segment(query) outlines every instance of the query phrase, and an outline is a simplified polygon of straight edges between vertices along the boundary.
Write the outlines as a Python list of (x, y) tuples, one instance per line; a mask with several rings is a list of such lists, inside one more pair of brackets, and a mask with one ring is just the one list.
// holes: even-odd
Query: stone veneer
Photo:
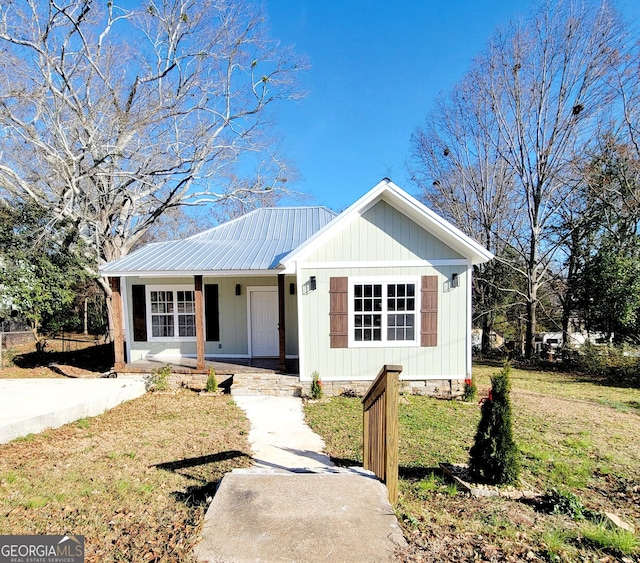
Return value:
[[(429, 379), (425, 380), (400, 380), (400, 392), (403, 394), (408, 394), (441, 397), (446, 398), (453, 398), (461, 396), (464, 390), (464, 379), (440, 379), (434, 380)], [(364, 396), (372, 382), (368, 381), (326, 381), (322, 380), (323, 391), (325, 396), (329, 397), (343, 395), (360, 396)], [(311, 382), (303, 382), (303, 396), (310, 396), (311, 392)]]
[[(400, 380), (400, 393), (405, 394), (451, 398), (461, 397), (464, 390), (464, 379), (429, 379), (425, 380)], [(322, 381), (324, 396), (329, 397), (342, 395), (359, 396), (364, 396), (372, 382), (368, 381)], [(207, 374), (201, 373), (172, 373), (169, 377), (169, 387), (173, 389), (180, 388), (186, 388), (199, 391), (206, 389)], [(238, 374), (246, 378), (247, 376), (265, 380), (260, 387), (267, 388), (269, 377), (280, 378), (280, 374)], [(231, 375), (217, 375), (219, 387), (227, 387), (230, 383)], [(300, 382), (303, 396), (310, 397), (311, 382)], [(137, 376), (150, 377), (151, 374), (137, 374)]]

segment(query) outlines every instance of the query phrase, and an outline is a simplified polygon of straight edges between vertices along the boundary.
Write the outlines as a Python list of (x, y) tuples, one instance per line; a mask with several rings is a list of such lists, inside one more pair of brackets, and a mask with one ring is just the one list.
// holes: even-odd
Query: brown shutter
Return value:
[(219, 292), (217, 284), (205, 284), (204, 289), (205, 313), (205, 325), (206, 341), (220, 341), (219, 311)]
[(133, 327), (133, 340), (137, 342), (143, 342), (147, 341), (146, 305), (145, 285), (133, 285), (132, 290)]
[(348, 348), (348, 277), (330, 277), (330, 348)]
[(437, 346), (437, 322), (438, 300), (438, 276), (422, 276), (421, 280), (421, 346), (426, 347), (433, 347)]

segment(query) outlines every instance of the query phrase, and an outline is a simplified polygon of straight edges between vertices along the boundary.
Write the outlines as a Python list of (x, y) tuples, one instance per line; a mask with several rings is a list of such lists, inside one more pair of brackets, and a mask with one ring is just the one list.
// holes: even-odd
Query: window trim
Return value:
[[(402, 276), (348, 276), (348, 348), (360, 348), (421, 347), (421, 308), (420, 303), (421, 275), (406, 275)], [(355, 311), (354, 294), (354, 286), (362, 284), (380, 284), (384, 286), (382, 292), (383, 305), (381, 330), (382, 340), (378, 341), (355, 341), (355, 315), (361, 313)], [(387, 293), (386, 287), (390, 284), (406, 284), (409, 283), (414, 284), (415, 289), (414, 316), (414, 340), (387, 340), (387, 315), (393, 312), (387, 311)]]
[[(179, 326), (179, 321), (178, 316), (185, 313), (178, 313), (178, 306), (177, 295), (178, 291), (193, 291), (195, 300), (195, 285), (181, 284), (179, 285), (146, 285), (147, 311), (147, 333), (149, 342), (196, 342), (196, 336), (178, 336)], [(152, 310), (151, 291), (173, 291), (173, 298), (174, 310), (172, 314), (174, 318), (174, 327), (176, 335), (172, 337), (166, 336), (158, 337), (153, 336)], [(196, 316), (195, 309), (193, 315)]]

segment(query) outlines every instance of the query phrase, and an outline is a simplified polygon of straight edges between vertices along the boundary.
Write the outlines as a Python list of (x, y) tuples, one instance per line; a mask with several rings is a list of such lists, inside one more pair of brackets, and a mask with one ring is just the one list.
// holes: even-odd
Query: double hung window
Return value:
[(397, 343), (407, 344), (418, 343), (419, 330), (417, 326), (418, 319), (416, 290), (418, 286), (418, 280), (386, 281), (373, 281), (359, 279), (351, 282), (350, 287), (350, 339), (353, 345), (360, 346), (374, 345), (378, 343), (390, 345)]
[(153, 338), (173, 338), (178, 337), (182, 338), (195, 337), (196, 333), (195, 318), (195, 292), (191, 290), (158, 290), (152, 289), (149, 294), (152, 335)]

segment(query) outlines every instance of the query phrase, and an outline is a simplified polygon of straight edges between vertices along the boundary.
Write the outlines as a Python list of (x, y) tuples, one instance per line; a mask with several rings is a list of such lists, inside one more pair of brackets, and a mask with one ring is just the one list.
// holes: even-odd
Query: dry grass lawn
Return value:
[(250, 466), (247, 436), (249, 426), (242, 412), (228, 396), (215, 397), (201, 396), (186, 390), (173, 394), (149, 394), (119, 406), (97, 417), (86, 419), (0, 446), (0, 534), (53, 534), (72, 533), (86, 536), (86, 562), (123, 561), (192, 561), (191, 552), (210, 498), (223, 474), (235, 467)]
[[(422, 397), (404, 397), (400, 405), (400, 498), (396, 511), (410, 545), (399, 557), (400, 561), (441, 562), (479, 561), (640, 562), (640, 535), (613, 535), (585, 519), (575, 520), (566, 515), (541, 513), (533, 504), (499, 498), (471, 498), (462, 494), (441, 474), (439, 463), (466, 463), (480, 413), (479, 405)], [(522, 453), (522, 486), (544, 492), (554, 488), (575, 496), (588, 510), (614, 512), (640, 530), (640, 390), (599, 385), (569, 374), (522, 370), (512, 370), (514, 436)], [(362, 406), (359, 399), (335, 398), (327, 402), (306, 405), (306, 417), (312, 426), (325, 440), (328, 452), (336, 462), (348, 465), (361, 462)], [(476, 365), (474, 372), (480, 391), (485, 394), (490, 385), (489, 376), (500, 368)]]
[[(173, 394), (149, 394), (94, 417), (0, 446), (0, 534), (84, 534), (88, 562), (118, 561), (193, 562), (192, 552), (208, 502), (224, 473), (236, 467), (249, 467), (248, 421), (229, 396), (210, 397), (183, 390)], [(440, 474), (439, 462), (466, 462), (479, 416), (479, 405), (421, 397), (405, 397), (400, 404), (400, 499), (396, 511), (410, 547), (398, 556), (399, 561), (561, 561), (640, 562), (640, 535), (612, 537), (596, 525), (561, 514), (540, 513), (531, 504), (496, 498), (473, 499), (463, 495)], [(515, 438), (522, 454), (522, 482), (542, 492), (554, 488), (573, 495), (589, 510), (614, 512), (640, 529), (640, 390), (601, 385), (573, 375), (535, 371), (512, 370)], [(313, 428), (324, 437), (328, 452), (338, 464), (361, 464), (362, 407), (359, 399), (337, 398), (306, 406), (306, 415)], [(56, 376), (42, 359), (30, 354), (16, 357), (15, 365), (0, 371), (0, 377)], [(80, 350), (74, 357), (82, 367), (93, 366), (97, 372), (111, 360), (103, 354), (93, 358)], [(480, 392), (486, 393), (494, 367), (477, 366), (474, 371)], [(66, 356), (55, 353), (50, 361), (65, 363)]]

